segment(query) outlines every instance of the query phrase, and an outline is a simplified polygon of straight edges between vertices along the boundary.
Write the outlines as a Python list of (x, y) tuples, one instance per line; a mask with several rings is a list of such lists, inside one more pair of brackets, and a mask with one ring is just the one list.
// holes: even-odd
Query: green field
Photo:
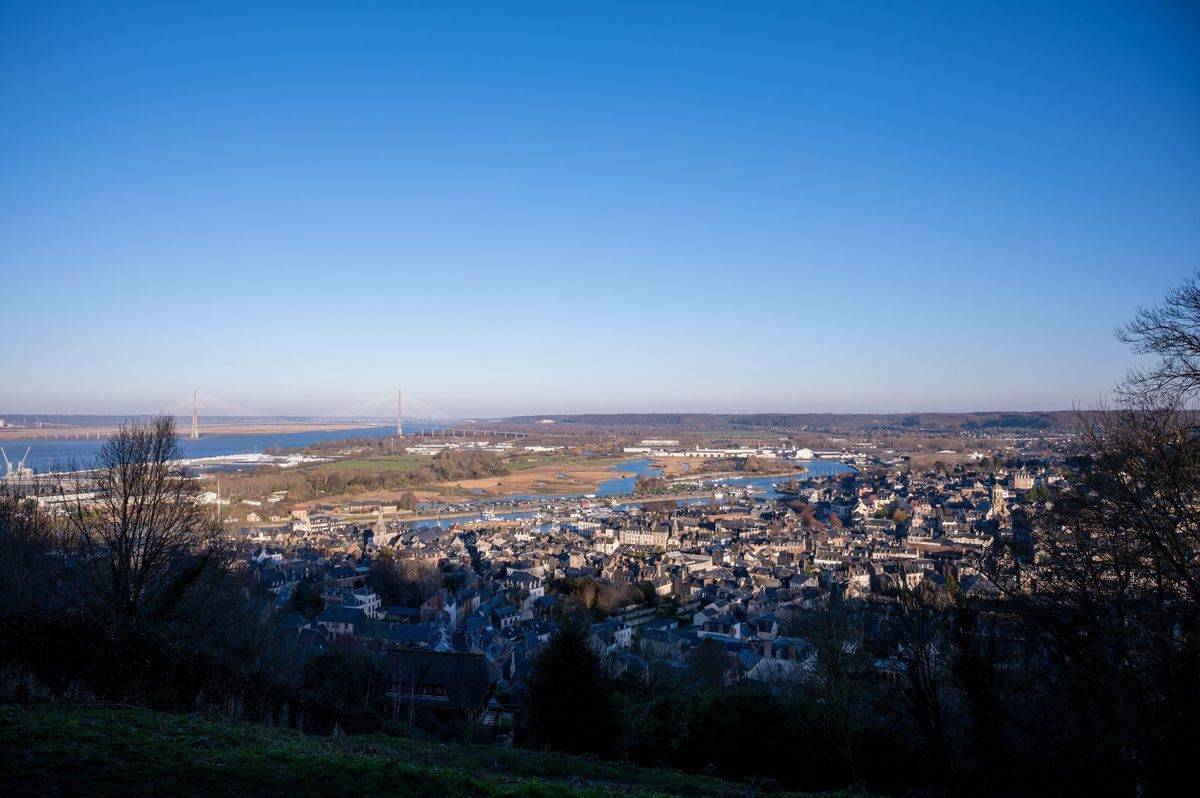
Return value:
[(654, 795), (747, 796), (755, 793), (743, 785), (669, 771), (602, 762), (588, 758), (478, 745), (457, 745), (379, 735), (319, 737), (249, 724), (131, 709), (0, 706), (0, 794), (96, 796), (162, 795), (225, 796), (243, 795), (296, 796), (493, 796)]

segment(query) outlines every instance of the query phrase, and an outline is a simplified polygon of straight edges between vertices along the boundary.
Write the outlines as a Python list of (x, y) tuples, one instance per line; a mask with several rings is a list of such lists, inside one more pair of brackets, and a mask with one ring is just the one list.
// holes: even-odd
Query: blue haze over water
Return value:
[[(325, 441), (359, 437), (385, 437), (395, 433), (394, 427), (377, 426), (356, 429), (324, 430), (284, 433), (215, 434), (201, 437), (197, 440), (181, 438), (180, 445), (186, 459), (263, 452), (273, 447), (298, 448)], [(77, 439), (48, 439), (13, 440), (0, 443), (14, 464), (31, 448), (25, 465), (39, 472), (74, 465), (85, 467), (91, 465), (97, 453), (106, 442), (105, 438)]]

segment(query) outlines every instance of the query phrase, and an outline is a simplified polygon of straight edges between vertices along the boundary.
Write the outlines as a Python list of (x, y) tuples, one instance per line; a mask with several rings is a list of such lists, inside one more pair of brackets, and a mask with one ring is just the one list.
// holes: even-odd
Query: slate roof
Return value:
[(412, 649), (388, 652), (385, 668), (389, 676), (388, 696), (402, 703), (412, 702), (422, 706), (450, 708), (460, 710), (474, 710), (483, 706), (497, 677), (495, 669), (483, 655), (452, 652), (437, 652)]

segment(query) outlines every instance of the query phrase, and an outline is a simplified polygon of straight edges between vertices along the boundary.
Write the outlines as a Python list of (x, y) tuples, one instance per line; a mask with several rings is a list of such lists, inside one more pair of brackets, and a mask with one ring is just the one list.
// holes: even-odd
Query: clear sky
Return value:
[(882, 411), (1061, 408), (1097, 402), (1133, 361), (1111, 331), (1200, 265), (1200, 5), (1194, 2), (706, 3), (65, 3), (0, 1), (0, 412), (141, 412), (179, 405), (194, 387), (266, 413), (323, 413), (403, 387), (431, 407), (452, 415), (599, 411)]

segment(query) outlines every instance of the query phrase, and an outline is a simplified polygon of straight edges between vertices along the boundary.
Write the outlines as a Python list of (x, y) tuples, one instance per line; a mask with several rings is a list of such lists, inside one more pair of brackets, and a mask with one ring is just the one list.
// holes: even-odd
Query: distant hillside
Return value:
[(507, 421), (514, 424), (536, 424), (545, 418), (558, 424), (604, 428), (639, 428), (701, 432), (795, 430), (836, 431), (873, 430), (926, 430), (930, 431), (991, 430), (1050, 430), (1067, 429), (1074, 425), (1074, 413), (1070, 411), (993, 411), (965, 413), (848, 414), (798, 414), (776, 413), (742, 414), (709, 414), (701, 413), (679, 414), (585, 414), (511, 417)]
[(0, 794), (19, 796), (64, 795), (80, 796), (189, 795), (206, 797), (251, 795), (299, 797), (325, 795), (350, 796), (559, 796), (650, 795), (753, 796), (747, 787), (706, 777), (601, 762), (585, 758), (487, 746), (453, 745), (376, 735), (327, 738), (236, 722), (225, 722), (133, 709), (82, 709), (0, 706)]

